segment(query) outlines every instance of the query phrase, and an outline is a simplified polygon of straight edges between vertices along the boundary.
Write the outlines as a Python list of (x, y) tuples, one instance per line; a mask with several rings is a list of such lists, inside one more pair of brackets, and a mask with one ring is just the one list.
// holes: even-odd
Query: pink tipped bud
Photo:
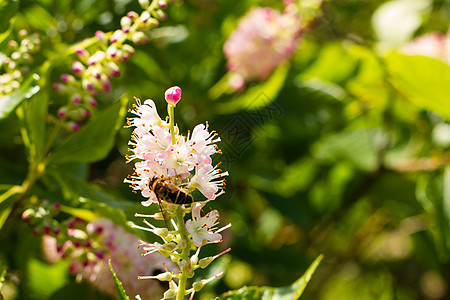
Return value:
[(8, 47), (13, 50), (16, 50), (18, 47), (18, 43), (16, 41), (12, 40), (11, 39), (8, 43)]
[(125, 17), (122, 17), (120, 23), (122, 27), (130, 27), (132, 23), (132, 19), (127, 16), (123, 16)]
[(150, 18), (151, 17), (149, 12), (146, 10), (144, 11), (143, 11), (140, 17), (141, 22), (145, 24)]
[(77, 240), (73, 242), (73, 245), (77, 248), (79, 248), (81, 246), (81, 242), (78, 240)]
[(168, 103), (172, 105), (176, 105), (180, 100), (182, 91), (180, 87), (176, 86), (169, 88), (165, 93), (165, 98)]
[(61, 232), (60, 228), (55, 228), (54, 227), (53, 232), (55, 235), (59, 235)]
[(60, 76), (62, 82), (66, 83), (70, 83), (75, 81), (75, 78), (72, 76), (68, 74), (62, 74), (61, 77)]
[(111, 45), (112, 46), (108, 47), (107, 51), (107, 55), (111, 57), (116, 57), (117, 53), (117, 48), (115, 46)]
[(49, 225), (45, 225), (43, 228), (44, 235), (45, 234), (49, 235), (47, 234), (49, 234), (51, 229)]
[(91, 248), (92, 246), (91, 242), (90, 241), (86, 241), (85, 243), (85, 247), (87, 248)]
[(62, 118), (66, 116), (68, 112), (67, 106), (66, 108), (65, 106), (60, 108), (59, 108), (56, 115), (57, 115), (58, 118)]
[(75, 49), (77, 55), (82, 61), (86, 61), (88, 59), (89, 55), (88, 51), (82, 47), (81, 46), (77, 46)]
[(61, 91), (62, 89), (63, 91), (64, 85), (59, 83), (55, 83), (52, 85), (53, 87), (56, 91)]
[(68, 126), (70, 130), (74, 132), (79, 130), (81, 128), (79, 124), (75, 122), (69, 122)]
[(89, 265), (89, 261), (88, 260), (84, 260), (82, 263), (83, 267), (87, 267)]
[(103, 252), (99, 250), (95, 252), (95, 254), (99, 259), (103, 259), (105, 256)]
[(57, 202), (53, 204), (53, 208), (54, 210), (59, 211), (61, 207), (60, 203), (58, 202)]
[(106, 42), (107, 38), (106, 40), (106, 35), (103, 31), (98, 30), (95, 34), (96, 38), (103, 42)]
[(158, 1), (158, 4), (159, 8), (164, 9), (167, 7), (167, 2), (165, 0), (162, 0)]
[(94, 108), (96, 108), (98, 106), (98, 102), (93, 98), (86, 100), (86, 103), (90, 106)]
[(133, 11), (131, 11), (127, 13), (127, 16), (132, 20), (136, 19), (139, 15), (135, 12)]
[(80, 104), (81, 102), (81, 96), (77, 94), (75, 94), (72, 98), (72, 103), (75, 104)]
[(21, 30), (20, 30), (18, 34), (19, 34), (20, 37), (24, 37), (28, 35), (28, 34), (27, 30), (23, 29)]
[(68, 222), (67, 225), (68, 228), (74, 228), (75, 224), (73, 220), (72, 220)]
[(77, 61), (74, 61), (72, 64), (72, 68), (74, 73), (78, 75), (79, 75), (85, 71), (85, 67), (84, 66), (81, 62)]
[(102, 90), (105, 92), (110, 92), (112, 87), (111, 83), (108, 79), (108, 81), (103, 82), (102, 86)]
[(33, 228), (32, 234), (35, 235), (39, 235), (40, 233), (40, 232), (36, 227), (34, 230)]

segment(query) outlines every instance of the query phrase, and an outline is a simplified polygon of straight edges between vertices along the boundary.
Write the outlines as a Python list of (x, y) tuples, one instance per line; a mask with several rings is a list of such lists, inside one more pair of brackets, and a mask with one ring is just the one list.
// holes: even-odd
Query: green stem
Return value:
[(168, 108), (167, 108), (169, 116), (169, 126), (172, 139), (172, 145), (176, 144), (175, 143), (175, 139), (174, 122), (174, 118), (175, 120), (174, 113), (174, 105), (168, 104)]
[[(188, 233), (184, 225), (183, 209), (182, 205), (177, 208), (176, 216), (178, 228), (179, 233), (181, 237), (181, 241), (186, 241), (186, 247), (182, 251), (181, 255), (183, 260), (189, 262), (189, 257), (191, 245), (191, 242), (189, 238)], [(187, 273), (187, 269), (185, 267), (182, 271), (181, 276), (179, 280), (178, 290), (176, 300), (183, 300), (186, 292)]]

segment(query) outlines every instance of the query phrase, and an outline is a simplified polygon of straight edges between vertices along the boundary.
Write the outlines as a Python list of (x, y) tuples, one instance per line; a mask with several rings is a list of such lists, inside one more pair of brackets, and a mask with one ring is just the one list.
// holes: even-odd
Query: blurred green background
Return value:
[[(210, 299), (226, 291), (248, 285), (286, 286), (299, 278), (319, 253), (325, 256), (301, 299), (333, 300), (344, 299), (450, 299), (450, 66), (445, 61), (428, 57), (402, 54), (400, 49), (415, 37), (432, 32), (447, 33), (450, 19), (450, 2), (443, 0), (398, 0), (394, 1), (358, 0), (325, 1), (316, 13), (317, 19), (303, 34), (297, 51), (289, 62), (279, 67), (266, 82), (251, 84), (243, 93), (217, 92), (227, 71), (222, 46), (243, 15), (252, 7), (262, 5), (282, 10), (281, 1), (235, 0), (197, 0), (169, 6), (168, 20), (152, 32), (150, 44), (136, 47), (136, 55), (121, 66), (122, 75), (114, 80), (112, 93), (101, 95), (100, 110), (119, 98), (123, 93), (143, 99), (153, 98), (161, 115), (165, 116), (164, 90), (176, 84), (183, 89), (183, 97), (176, 111), (177, 122), (183, 133), (206, 120), (222, 139), (219, 145), (223, 154), (214, 158), (222, 163), (221, 168), (229, 171), (226, 194), (211, 203), (211, 207), (219, 210), (223, 224), (232, 223), (232, 228), (224, 233), (224, 245), (204, 247), (205, 254), (232, 247), (232, 252), (215, 263), (209, 272), (225, 269), (225, 278), (205, 287), (198, 299)], [(137, 0), (30, 1), (22, 0), (14, 14), (14, 30), (25, 28), (42, 36), (42, 50), (36, 57), (36, 66), (73, 44), (94, 35), (96, 30), (110, 31), (118, 28), (121, 17), (131, 10), (139, 10)], [(0, 235), (1, 258), (9, 268), (4, 287), (19, 299), (44, 299), (60, 288), (77, 290), (77, 297), (105, 298), (87, 284), (76, 284), (63, 267), (48, 266), (39, 261), (39, 238), (29, 234), (31, 229), (18, 221), (5, 224)], [(124, 163), (131, 129), (120, 129), (108, 157), (99, 161), (60, 166), (124, 203), (126, 218), (135, 222), (134, 211), (146, 211), (123, 180), (131, 172), (131, 166)], [(15, 114), (0, 122), (0, 184), (21, 184), (26, 174), (27, 161)], [(45, 177), (37, 188), (40, 194), (52, 200), (64, 201), (59, 184)], [(56, 63), (51, 75), (56, 82), (70, 62)], [(52, 101), (58, 103), (60, 95), (50, 92)], [(445, 49), (450, 54), (450, 38)]]

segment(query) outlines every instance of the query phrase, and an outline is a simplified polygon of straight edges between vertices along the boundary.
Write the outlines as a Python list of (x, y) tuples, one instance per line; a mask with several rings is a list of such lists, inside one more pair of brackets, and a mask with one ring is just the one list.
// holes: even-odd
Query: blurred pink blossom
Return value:
[(253, 9), (244, 16), (239, 23), (237, 28), (230, 36), (224, 45), (224, 52), (228, 62), (228, 68), (234, 75), (233, 79), (236, 83), (236, 75), (242, 77), (246, 82), (253, 81), (261, 81), (266, 80), (275, 69), (282, 63), (289, 59), (296, 51), (301, 32), (301, 24), (300, 19), (297, 14), (288, 12), (281, 13), (273, 9), (265, 7), (258, 7)]
[(401, 51), (406, 54), (427, 56), (433, 58), (440, 59), (450, 65), (450, 31), (445, 35), (435, 32), (426, 34), (416, 38), (402, 48)]
[(72, 274), (76, 275), (79, 280), (83, 279), (88, 281), (104, 293), (117, 296), (117, 292), (109, 269), (108, 260), (111, 259), (111, 263), (114, 269), (122, 283), (128, 295), (133, 296), (138, 294), (144, 299), (156, 299), (162, 294), (163, 290), (157, 281), (145, 282), (137, 279), (137, 274), (147, 274), (160, 273), (164, 268), (173, 269), (174, 264), (171, 261), (156, 254), (147, 255), (145, 258), (137, 251), (135, 247), (129, 246), (138, 242), (138, 237), (126, 231), (120, 226), (115, 225), (111, 220), (101, 218), (87, 224), (85, 232), (75, 228), (71, 233), (81, 239), (85, 237), (87, 241), (83, 242), (76, 240), (80, 245), (76, 245), (73, 251), (65, 251), (75, 245), (70, 241), (66, 241), (58, 250), (56, 238), (44, 234), (43, 241), (43, 252), (47, 261), (54, 263), (65, 256), (71, 260), (69, 269)]

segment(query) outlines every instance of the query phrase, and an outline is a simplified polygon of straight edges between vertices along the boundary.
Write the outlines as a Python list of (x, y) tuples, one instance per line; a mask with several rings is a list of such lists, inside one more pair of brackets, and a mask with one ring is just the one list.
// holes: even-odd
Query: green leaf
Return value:
[(366, 171), (375, 171), (378, 167), (379, 161), (379, 154), (386, 146), (388, 142), (388, 135), (384, 130), (380, 129), (356, 129), (358, 130), (346, 131), (335, 134), (326, 138), (316, 146), (316, 158), (332, 161), (336, 161), (345, 160), (353, 162), (359, 168)]
[(242, 299), (255, 300), (259, 299), (264, 300), (294, 300), (299, 299), (306, 287), (315, 271), (323, 258), (323, 255), (319, 255), (302, 276), (292, 284), (288, 286), (279, 288), (267, 287), (244, 287), (238, 290), (226, 292), (220, 299), (225, 300)]
[(18, 0), (0, 0), (0, 32), (4, 32), (10, 26), (10, 22), (16, 13), (19, 5)]
[(273, 102), (278, 95), (283, 85), (289, 70), (290, 65), (286, 63), (277, 68), (273, 74), (265, 82), (249, 87), (244, 94), (234, 97), (231, 101), (224, 103), (217, 104), (217, 110), (219, 113), (228, 114), (237, 112), (244, 109), (255, 110), (267, 106)]
[(28, 101), (24, 101), (16, 110), (17, 115), (22, 124), (21, 129), (21, 133), (24, 145), (28, 149), (29, 159), (30, 163), (35, 163), (38, 157), (41, 155), (44, 148), (45, 140), (45, 126), (46, 122), (45, 120), (48, 110), (48, 93), (44, 90), (43, 90)]
[(102, 216), (108, 218), (116, 224), (122, 226), (126, 230), (135, 234), (136, 232), (128, 225), (126, 213), (133, 214), (141, 209), (141, 204), (122, 199), (120, 200), (104, 191), (100, 188), (92, 184), (90, 184), (76, 177), (72, 174), (59, 169), (54, 170), (50, 170), (50, 175), (54, 177), (59, 183), (61, 185), (63, 194), (66, 199), (78, 201), (85, 205), (87, 209), (90, 209), (94, 215), (90, 214), (83, 209), (76, 209), (65, 207), (65, 211), (80, 217), (85, 217), (90, 220), (94, 218), (94, 216), (98, 217)]
[(100, 113), (78, 131), (71, 135), (54, 149), (50, 159), (52, 163), (59, 164), (69, 162), (92, 162), (100, 160), (107, 156), (114, 144), (115, 133), (123, 122), (126, 111), (126, 107), (128, 102), (126, 94), (120, 100), (114, 103), (107, 109)]
[(439, 60), (419, 55), (413, 56), (405, 55), (393, 52), (386, 57), (386, 65), (391, 73), (393, 85), (411, 102), (420, 108), (434, 112), (450, 121), (450, 66)]
[(8, 218), (8, 217), (11, 212), (13, 204), (16, 198), (15, 196), (23, 191), (21, 187), (19, 186), (13, 186), (6, 191), (1, 195), (0, 196), (0, 230)]
[(51, 265), (36, 259), (31, 259), (28, 263), (27, 267), (28, 279), (27, 283), (30, 293), (37, 299), (47, 299), (55, 292), (65, 285), (68, 281), (68, 261), (61, 261), (55, 264)]
[(0, 119), (4, 119), (24, 100), (29, 98), (39, 91), (40, 87), (37, 85), (38, 75), (32, 75), (27, 80), (23, 82), (19, 89), (16, 90), (11, 93), (0, 98)]
[(112, 274), (117, 291), (119, 299), (122, 300), (129, 300), (129, 298), (126, 293), (122, 285), (122, 284), (116, 275), (113, 268), (111, 264), (111, 260), (109, 258), (109, 261), (108, 261), (111, 274)]

